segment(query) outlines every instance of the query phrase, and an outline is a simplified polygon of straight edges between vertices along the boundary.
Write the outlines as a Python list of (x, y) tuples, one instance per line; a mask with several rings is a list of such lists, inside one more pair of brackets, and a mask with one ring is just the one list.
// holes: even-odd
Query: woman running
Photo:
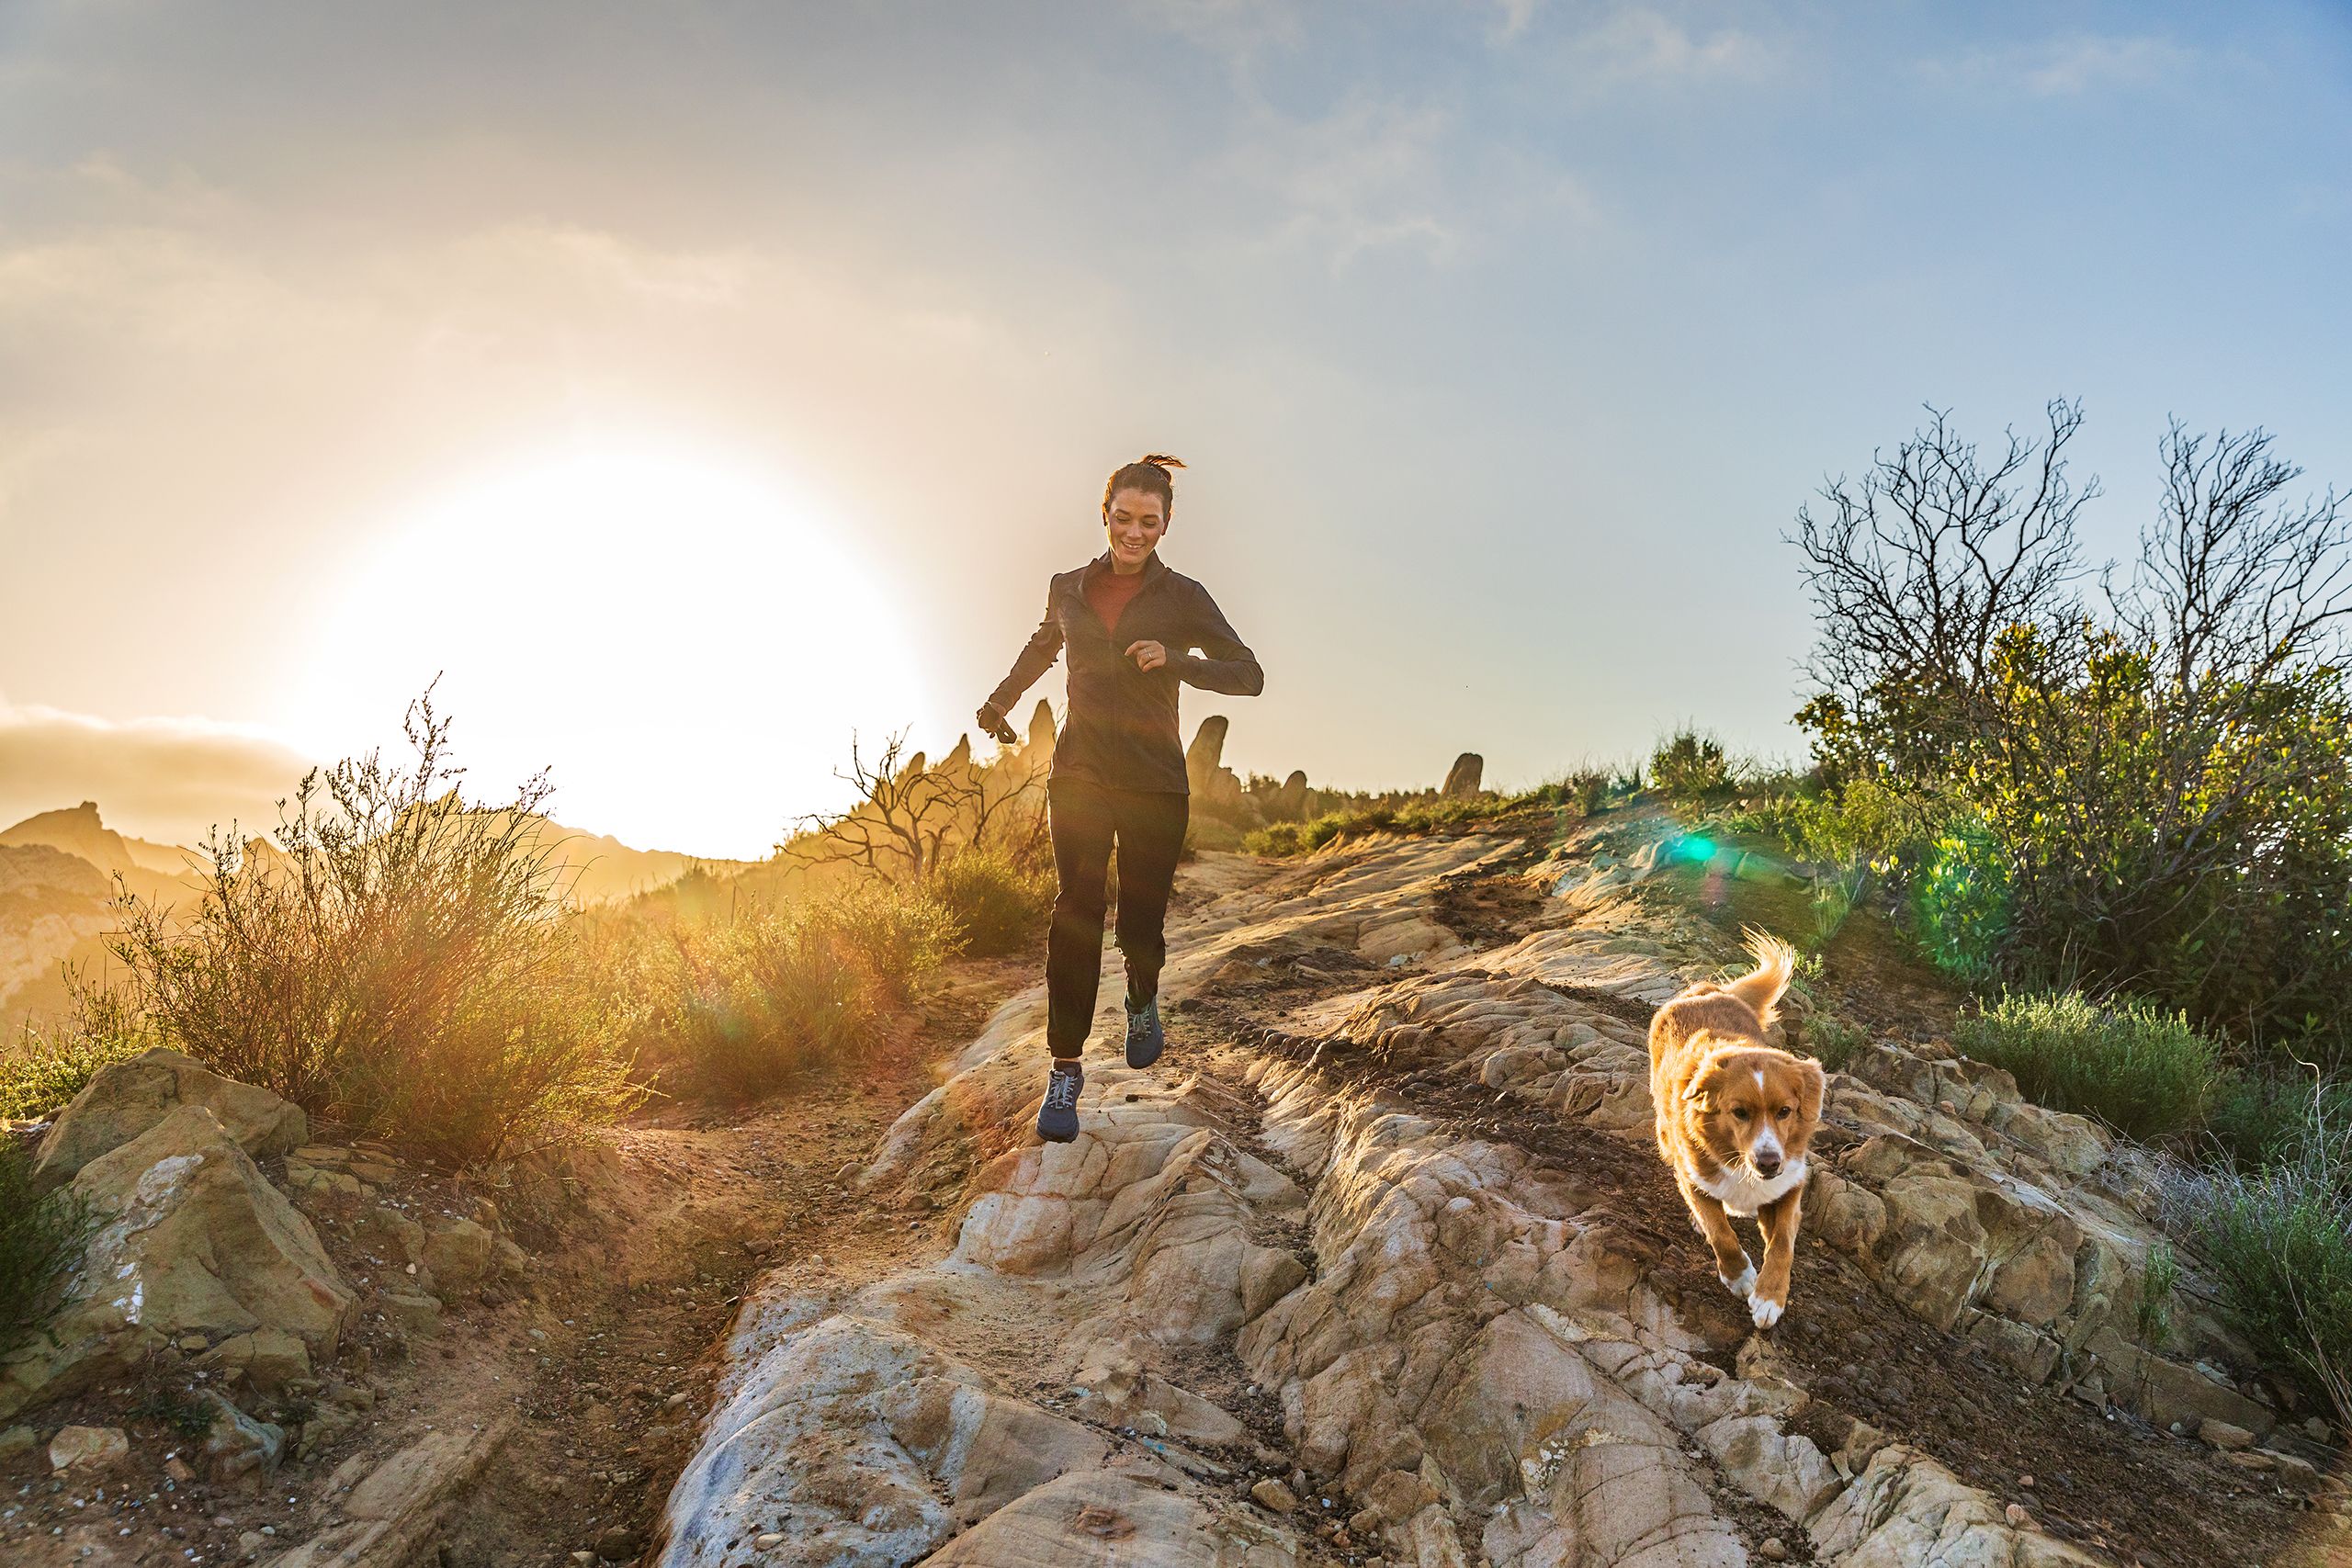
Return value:
[(1166, 905), (1188, 822), (1188, 783), (1178, 720), (1179, 682), (1233, 695), (1256, 695), (1262, 690), (1262, 670), (1200, 583), (1164, 566), (1156, 552), (1172, 514), (1172, 457), (1154, 454), (1116, 469), (1106, 486), (1102, 510), (1109, 549), (1086, 566), (1052, 577), (1044, 617), (1005, 679), (977, 713), (980, 728), (1001, 744), (1017, 740), (1006, 715), (1065, 649), (1069, 710), (1056, 746), (1048, 789), (1048, 817), (1057, 879), (1046, 963), (1050, 1074), (1037, 1124), (1041, 1138), (1066, 1143), (1077, 1136), (1082, 1049), (1091, 1028), (1100, 978), (1107, 868), (1115, 840), (1118, 869), (1117, 941), (1125, 966), (1125, 1057), (1130, 1067), (1148, 1067), (1160, 1055), (1164, 1039), (1157, 1002)]

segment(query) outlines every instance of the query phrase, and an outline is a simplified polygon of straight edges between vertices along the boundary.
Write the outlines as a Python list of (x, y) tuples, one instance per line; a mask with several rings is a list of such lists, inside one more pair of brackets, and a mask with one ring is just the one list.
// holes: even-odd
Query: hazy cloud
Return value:
[(225, 829), (234, 818), (248, 833), (275, 826), (277, 800), (288, 796), (309, 765), (295, 750), (258, 732), (201, 719), (154, 718), (115, 723), (44, 707), (18, 707), (0, 696), (0, 827), (86, 800), (96, 802), (108, 826), (136, 837), (193, 845), (216, 823)]
[(1735, 28), (1698, 31), (1657, 9), (1639, 6), (1622, 8), (1576, 39), (1573, 51), (1580, 62), (1605, 79), (1762, 79), (1778, 68), (1779, 49), (1750, 33)]
[(2148, 86), (2185, 72), (2195, 60), (2191, 51), (2165, 37), (2073, 34), (1996, 51), (1976, 51), (1951, 61), (1928, 62), (1922, 69), (1928, 76), (1957, 79), (1973, 85), (1997, 85), (2043, 97), (2075, 96), (2106, 89)]
[(1267, 121), (1232, 158), (1231, 173), (1267, 188), (1278, 205), (1273, 237), (1279, 243), (1302, 245), (1322, 251), (1335, 266), (1343, 266), (1365, 252), (1394, 247), (1416, 252), (1430, 262), (1444, 262), (1462, 242), (1461, 227), (1452, 214), (1444, 147), (1450, 121), (1440, 112), (1356, 100), (1315, 121)]

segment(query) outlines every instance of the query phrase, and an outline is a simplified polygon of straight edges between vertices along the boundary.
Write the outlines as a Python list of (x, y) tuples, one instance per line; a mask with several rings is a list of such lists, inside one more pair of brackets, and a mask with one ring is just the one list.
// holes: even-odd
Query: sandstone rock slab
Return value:
[(254, 1159), (268, 1158), (294, 1148), (307, 1138), (307, 1119), (302, 1110), (266, 1089), (221, 1077), (181, 1052), (160, 1046), (100, 1069), (59, 1115), (38, 1146), (34, 1169), (36, 1187), (45, 1191), (68, 1181), (89, 1162), (141, 1136), (181, 1106), (197, 1105), (210, 1110), (228, 1136)]
[(333, 1355), (354, 1311), (354, 1294), (307, 1222), (267, 1180), (208, 1107), (186, 1103), (132, 1140), (85, 1164), (72, 1183), (96, 1224), (48, 1334), (0, 1363), (0, 1416), (82, 1385), (185, 1334), (230, 1337), (272, 1328), (290, 1336), (319, 1359)]

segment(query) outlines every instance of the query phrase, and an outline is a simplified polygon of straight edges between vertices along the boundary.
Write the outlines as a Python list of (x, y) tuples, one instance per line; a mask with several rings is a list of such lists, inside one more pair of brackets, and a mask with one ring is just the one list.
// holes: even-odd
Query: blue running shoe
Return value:
[(1156, 996), (1138, 1010), (1130, 1009), (1126, 1014), (1125, 1057), (1129, 1067), (1137, 1069), (1150, 1067), (1161, 1055), (1164, 1045), (1164, 1037)]
[(1058, 1143), (1073, 1142), (1079, 1132), (1078, 1101), (1083, 1080), (1082, 1067), (1075, 1061), (1055, 1061), (1037, 1121), (1037, 1133), (1042, 1139)]

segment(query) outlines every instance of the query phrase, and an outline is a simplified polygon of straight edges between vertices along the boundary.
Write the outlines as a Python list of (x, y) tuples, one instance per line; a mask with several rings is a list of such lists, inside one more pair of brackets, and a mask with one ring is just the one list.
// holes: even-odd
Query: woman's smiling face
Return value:
[(1167, 525), (1163, 498), (1147, 490), (1131, 488), (1116, 491), (1105, 510), (1105, 529), (1114, 566), (1129, 570), (1139, 570), (1164, 534)]

